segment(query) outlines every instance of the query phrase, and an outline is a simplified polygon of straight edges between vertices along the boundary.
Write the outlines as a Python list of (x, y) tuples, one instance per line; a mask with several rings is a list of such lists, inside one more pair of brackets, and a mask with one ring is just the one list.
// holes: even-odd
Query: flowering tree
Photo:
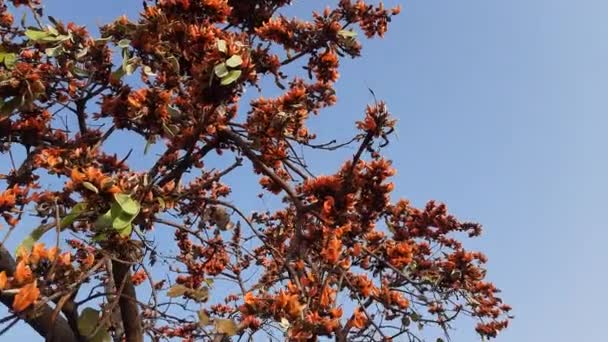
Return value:
[[(145, 0), (140, 17), (133, 21), (124, 16), (102, 27), (97, 39), (84, 27), (45, 15), (39, 0), (0, 1), (0, 159), (0, 206), (4, 236), (0, 250), (0, 299), (10, 312), (1, 320), (3, 334), (21, 318), (48, 341), (133, 341), (173, 339), (222, 341), (237, 338), (312, 341), (325, 336), (340, 341), (400, 340), (421, 341), (423, 327), (444, 335), (458, 316), (471, 316), (481, 337), (492, 338), (507, 325), (509, 308), (495, 294), (499, 291), (485, 279), (484, 254), (464, 250), (458, 235), (479, 236), (479, 224), (462, 222), (447, 213), (445, 205), (431, 201), (420, 210), (404, 199), (391, 203), (393, 167), (381, 153), (396, 125), (383, 102), (369, 104), (348, 143), (319, 143), (307, 125), (308, 117), (337, 102), (334, 87), (341, 58), (361, 55), (357, 30), (369, 38), (382, 36), (399, 8), (385, 9), (382, 4), (342, 0), (305, 21), (279, 15), (290, 0)], [(248, 168), (266, 193), (284, 199), (277, 211), (245, 213), (231, 199), (239, 184), (227, 184), (224, 177), (239, 168)], [(311, 149), (327, 154), (348, 144), (357, 152), (329, 175), (312, 175), (298, 150)], [(139, 170), (130, 166), (131, 152), (118, 156), (109, 152), (108, 142), (117, 133), (158, 150), (149, 169)], [(239, 113), (239, 103), (245, 88), (259, 88), (264, 80), (283, 94), (272, 98), (257, 97)], [(6, 247), (5, 242), (15, 230), (25, 237), (15, 249)], [(209, 158), (232, 160), (224, 169), (208, 167)], [(157, 238), (160, 231), (170, 231), (175, 241), (172, 247)], [(305, 67), (302, 75), (288, 67), (295, 63)], [(12, 13), (27, 13), (18, 24)]]

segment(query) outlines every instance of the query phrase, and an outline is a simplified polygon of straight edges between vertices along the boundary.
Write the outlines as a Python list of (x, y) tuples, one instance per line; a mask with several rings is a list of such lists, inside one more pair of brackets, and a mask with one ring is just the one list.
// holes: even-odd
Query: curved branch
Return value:
[(264, 175), (268, 176), (271, 180), (279, 185), (285, 192), (292, 201), (294, 205), (300, 214), (303, 214), (306, 209), (292, 187), (291, 187), (263, 162), (260, 158), (247, 144), (242, 138), (229, 129), (226, 129), (221, 132), (224, 134), (239, 147), (241, 151), (253, 164), (261, 170)]

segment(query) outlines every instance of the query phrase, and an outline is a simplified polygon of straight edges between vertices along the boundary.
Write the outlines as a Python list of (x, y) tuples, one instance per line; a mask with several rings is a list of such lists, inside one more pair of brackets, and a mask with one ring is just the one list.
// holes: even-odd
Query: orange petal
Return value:
[(16, 268), (14, 276), (15, 280), (19, 283), (23, 283), (31, 279), (33, 275), (31, 270), (29, 266), (27, 266), (24, 260), (21, 260), (18, 264)]
[(5, 271), (1, 271), (3, 272), (0, 272), (0, 290), (4, 290), (6, 288), (8, 281), (8, 279)]
[(22, 287), (16, 295), (13, 302), (13, 310), (17, 312), (22, 311), (32, 304), (38, 299), (40, 295), (40, 291), (37, 287), (36, 281)]

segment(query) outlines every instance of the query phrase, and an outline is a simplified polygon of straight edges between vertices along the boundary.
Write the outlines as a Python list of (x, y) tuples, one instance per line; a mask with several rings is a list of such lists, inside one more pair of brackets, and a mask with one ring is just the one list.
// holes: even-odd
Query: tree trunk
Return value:
[(134, 286), (131, 280), (131, 274), (129, 269), (129, 265), (116, 261), (112, 261), (112, 268), (115, 284), (118, 291), (122, 286), (122, 292), (118, 294), (119, 296), (119, 303), (123, 325), (127, 342), (143, 342), (143, 329), (136, 299), (136, 294)]

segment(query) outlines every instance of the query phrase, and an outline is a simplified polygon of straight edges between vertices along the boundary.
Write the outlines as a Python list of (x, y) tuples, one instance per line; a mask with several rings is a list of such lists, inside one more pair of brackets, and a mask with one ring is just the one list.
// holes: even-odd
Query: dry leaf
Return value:
[(202, 309), (198, 311), (198, 316), (199, 320), (198, 324), (201, 326), (205, 326), (209, 325), (210, 321), (210, 319), (206, 312)]
[(229, 319), (216, 319), (215, 322), (215, 326), (218, 333), (227, 335), (228, 336), (232, 336), (236, 335), (237, 331), (237, 326), (235, 322)]
[(181, 296), (185, 294), (189, 289), (186, 287), (180, 284), (175, 284), (177, 285), (173, 285), (167, 292), (167, 296), (172, 298)]

